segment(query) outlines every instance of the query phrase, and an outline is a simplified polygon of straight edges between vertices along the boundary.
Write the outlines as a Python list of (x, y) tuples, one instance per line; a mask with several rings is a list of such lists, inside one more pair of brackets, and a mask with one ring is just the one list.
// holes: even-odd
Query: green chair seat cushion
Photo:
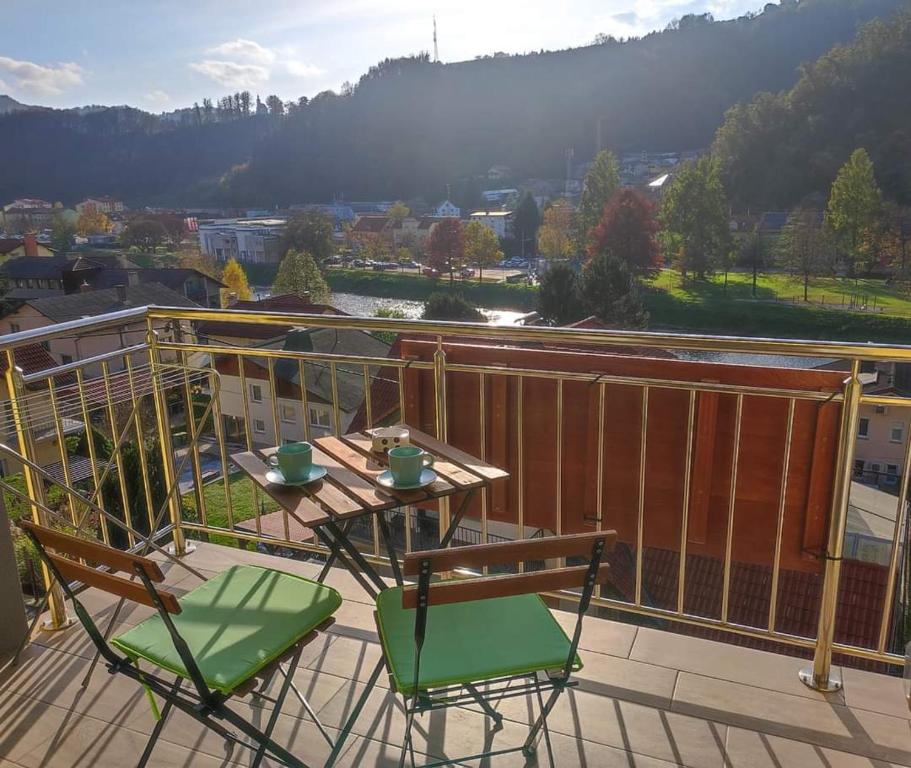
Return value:
[[(469, 683), (563, 667), (569, 655), (571, 642), (539, 595), (531, 594), (433, 606), (428, 609), (426, 634), (421, 656), (419, 689), (423, 691), (450, 685)], [(384, 590), (377, 599), (377, 618), (384, 652), (398, 691), (407, 694), (414, 693), (414, 634), (415, 610), (402, 608), (402, 587)], [(577, 655), (573, 669), (582, 668)]]
[[(253, 566), (240, 565), (231, 567), (179, 598), (182, 613), (171, 615), (174, 625), (187, 644), (206, 683), (213, 689), (227, 694), (255, 674), (332, 615), (342, 603), (339, 593), (332, 588), (301, 577), (275, 570)], [(143, 659), (183, 677), (188, 674), (160, 615), (156, 614), (110, 642), (132, 659)]]

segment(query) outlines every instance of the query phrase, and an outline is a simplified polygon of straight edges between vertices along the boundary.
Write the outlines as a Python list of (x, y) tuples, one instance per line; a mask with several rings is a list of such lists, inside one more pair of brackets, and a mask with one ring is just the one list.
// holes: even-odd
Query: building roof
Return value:
[(419, 221), (418, 225), (418, 229), (423, 230), (428, 230), (438, 223), (444, 220), (445, 217), (431, 216), (422, 216)]
[(33, 299), (48, 298), (64, 295), (64, 291), (60, 289), (36, 288), (18, 287), (9, 290), (4, 296), (5, 299), (11, 301), (25, 301)]
[[(16, 348), (14, 352), (15, 365), (26, 375), (38, 373), (58, 366), (57, 362), (45, 348), (39, 342)], [(54, 376), (55, 383), (59, 385), (71, 384), (75, 382), (75, 376), (71, 373)], [(7, 355), (0, 355), (0, 374), (4, 374), (7, 369)]]
[(141, 284), (157, 282), (176, 291), (183, 291), (186, 280), (201, 277), (222, 287), (227, 287), (224, 283), (194, 268), (161, 268), (157, 269), (143, 268), (128, 269), (115, 268), (104, 269), (92, 277), (91, 284), (94, 289), (102, 289), (130, 283), (131, 276)]
[[(372, 425), (368, 423), (367, 418), (366, 397), (362, 403), (349, 427), (350, 431), (361, 431), (371, 426), (385, 425), (400, 418), (399, 381), (397, 368), (393, 366), (383, 366), (377, 370), (371, 369), (371, 380), (370, 395)], [(397, 336), (386, 356), (391, 359), (401, 359), (401, 336)]]
[(126, 301), (121, 301), (118, 297), (118, 288), (75, 293), (58, 297), (30, 300), (25, 303), (55, 323), (87, 317), (91, 317), (128, 308), (152, 305), (184, 307), (193, 307), (198, 306), (182, 295), (159, 283), (146, 283), (132, 286), (125, 286)]
[[(288, 334), (283, 349), (291, 351), (304, 351), (325, 354), (339, 354), (363, 357), (387, 357), (390, 345), (364, 331), (345, 329), (294, 329)], [(336, 367), (339, 408), (344, 412), (356, 412), (364, 401), (364, 386), (363, 365), (340, 363)], [(331, 367), (328, 362), (309, 362), (305, 364), (306, 389), (310, 397), (329, 404), (333, 401)], [(274, 366), (275, 376), (300, 388), (300, 367), (297, 360), (278, 360)], [(370, 366), (370, 376), (376, 376), (378, 369)], [(264, 361), (254, 360), (259, 367), (267, 367)]]
[[(197, 333), (201, 336), (210, 336), (244, 339), (252, 339), (263, 341), (285, 336), (293, 329), (292, 325), (268, 325), (239, 321), (202, 321), (197, 324)], [(286, 294), (258, 300), (248, 300), (238, 301), (231, 305), (230, 309), (253, 311), (261, 310), (290, 312), (308, 314), (331, 314), (341, 315), (346, 314), (329, 305), (311, 303), (293, 294)]]
[(513, 215), (513, 211), (475, 211), (470, 214), (470, 217), (507, 217)]
[(23, 245), (24, 241), (22, 238), (0, 238), (0, 254), (10, 253), (17, 248)]
[(352, 230), (353, 233), (378, 233), (383, 231), (390, 225), (390, 217), (383, 215), (362, 215), (357, 220)]

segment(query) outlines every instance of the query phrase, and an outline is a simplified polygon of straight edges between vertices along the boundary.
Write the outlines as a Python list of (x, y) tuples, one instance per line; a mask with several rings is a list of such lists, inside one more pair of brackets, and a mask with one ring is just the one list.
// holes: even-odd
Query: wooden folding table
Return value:
[(387, 585), (349, 538), (354, 520), (375, 515), (397, 585), (403, 581), (385, 514), (387, 510), (463, 494), (460, 504), (440, 542), (441, 547), (448, 546), (477, 489), (489, 487), (493, 481), (508, 477), (508, 473), (409, 426), (411, 442), (434, 456), (433, 469), (439, 477), (433, 484), (419, 490), (396, 490), (379, 485), (377, 477), (389, 467), (385, 454), (373, 453), (369, 432), (352, 433), (341, 437), (328, 436), (313, 440), (313, 463), (327, 467), (328, 473), (323, 479), (304, 486), (287, 486), (272, 484), (266, 478), (268, 459), (278, 448), (232, 454), (231, 459), (287, 513), (289, 533), (293, 523), (312, 531), (331, 553), (318, 579), (323, 580), (335, 559), (346, 567), (372, 597)]

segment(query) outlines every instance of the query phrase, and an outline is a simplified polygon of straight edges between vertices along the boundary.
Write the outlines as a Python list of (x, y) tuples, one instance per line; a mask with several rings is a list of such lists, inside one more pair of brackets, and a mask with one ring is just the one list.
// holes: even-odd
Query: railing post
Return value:
[[(438, 336), (436, 349), (433, 356), (433, 362), (435, 405), (435, 422), (437, 439), (443, 442), (447, 441), (448, 434), (447, 415), (446, 372), (446, 355), (442, 341), (442, 336)], [(449, 497), (439, 499), (439, 535), (441, 539), (450, 526), (450, 516)]]
[(856, 359), (852, 361), (850, 376), (845, 382), (843, 408), (839, 434), (838, 457), (832, 510), (829, 529), (820, 605), (819, 620), (813, 666), (802, 669), (799, 673), (800, 680), (813, 689), (823, 691), (837, 691), (843, 686), (840, 678), (831, 670), (841, 566), (851, 487), (860, 402), (863, 385), (859, 378), (860, 362)]
[[(5, 375), (12, 419), (15, 427), (19, 453), (32, 461), (38, 461), (27, 416), (24, 411), (26, 406), (23, 395), (22, 371), (16, 367), (13, 350), (9, 348), (6, 352), (7, 360), (7, 367)], [(64, 594), (61, 587), (53, 582), (53, 578), (46, 565), (42, 561), (41, 566), (42, 579), (48, 594), (48, 609), (49, 617), (42, 625), (42, 630), (53, 631), (65, 629), (73, 624), (73, 619), (67, 615)], [(31, 509), (32, 518), (35, 523), (42, 525), (48, 525), (43, 508), (46, 506), (43, 481), (28, 465), (23, 464), (22, 469), (28, 495), (34, 502)]]
[[(187, 553), (187, 548), (182, 526), (182, 516), (179, 489), (175, 490), (175, 484), (179, 483), (175, 470), (169, 417), (167, 407), (167, 399), (163, 390), (156, 381), (156, 374), (159, 368), (159, 351), (157, 345), (157, 332), (153, 326), (151, 318), (147, 318), (147, 336), (148, 340), (150, 365), (149, 374), (155, 409), (165, 488), (169, 495), (167, 500), (171, 520), (174, 554), (179, 557)], [(188, 420), (194, 417), (192, 410), (187, 415)], [(155, 536), (156, 531), (150, 531), (151, 536)], [(190, 450), (195, 450), (197, 446), (191, 446)]]

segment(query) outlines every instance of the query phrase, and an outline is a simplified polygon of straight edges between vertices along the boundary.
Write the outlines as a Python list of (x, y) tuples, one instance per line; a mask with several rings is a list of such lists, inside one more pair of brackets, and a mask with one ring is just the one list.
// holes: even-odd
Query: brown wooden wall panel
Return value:
[[(603, 527), (617, 529), (619, 541), (635, 545), (638, 522), (642, 386), (613, 383), (564, 381), (562, 466), (557, 468), (557, 386), (554, 380), (526, 377), (522, 385), (523, 507), (526, 526), (556, 531), (557, 471), (562, 481), (562, 533), (592, 530), (598, 517), (599, 396), (604, 387), (603, 466), (600, 513)], [(838, 391), (844, 374), (834, 371), (769, 368), (588, 352), (446, 343), (447, 362), (571, 372), (588, 372), (676, 381), (713, 382), (808, 391)], [(822, 564), (815, 555), (824, 540), (830, 511), (840, 404), (797, 400), (795, 410), (782, 541), (782, 567), (817, 572)], [(786, 398), (744, 395), (733, 536), (733, 555), (740, 562), (770, 564), (774, 554), (788, 411)], [(722, 558), (726, 542), (735, 429), (736, 395), (724, 393), (698, 393), (693, 434), (687, 552)], [(649, 390), (645, 477), (644, 524), (646, 546), (679, 551), (681, 542), (690, 392), (653, 386)], [(489, 512), (491, 520), (517, 523), (519, 512), (519, 384), (516, 376), (485, 374), (485, 458), (510, 472), (509, 480), (494, 483)], [(481, 453), (479, 374), (452, 371), (447, 376), (449, 442), (476, 455)], [(434, 433), (434, 399), (432, 371), (406, 371), (406, 421)], [(435, 343), (405, 340), (403, 355), (431, 361)], [(480, 515), (480, 505), (476, 502), (468, 514)]]

